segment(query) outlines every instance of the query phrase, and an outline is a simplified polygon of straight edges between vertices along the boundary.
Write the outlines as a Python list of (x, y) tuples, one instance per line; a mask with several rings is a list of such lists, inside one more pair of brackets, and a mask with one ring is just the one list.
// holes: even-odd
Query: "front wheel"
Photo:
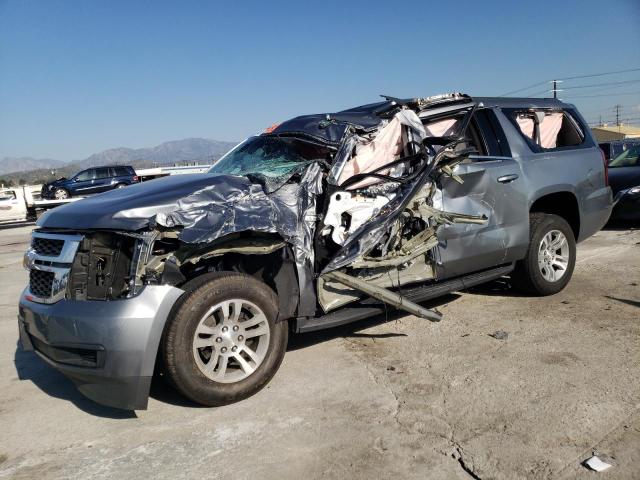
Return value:
[(552, 214), (532, 213), (530, 217), (530, 241), (528, 250), (525, 258), (517, 263), (512, 276), (514, 286), (527, 293), (540, 296), (552, 295), (561, 291), (568, 283), (571, 278), (574, 268), (576, 259), (576, 244), (573, 231), (568, 223), (561, 217)]
[(54, 195), (55, 199), (60, 200), (66, 199), (70, 198), (70, 195), (68, 191), (64, 189), (60, 188), (59, 188), (55, 190)]
[(208, 406), (219, 406), (242, 400), (256, 393), (268, 383), (278, 369), (285, 354), (288, 337), (288, 323), (283, 321), (276, 323), (278, 309), (276, 295), (266, 284), (246, 274), (214, 272), (200, 276), (183, 286), (185, 293), (173, 307), (161, 346), (161, 353), (168, 379), (183, 395), (198, 403)]

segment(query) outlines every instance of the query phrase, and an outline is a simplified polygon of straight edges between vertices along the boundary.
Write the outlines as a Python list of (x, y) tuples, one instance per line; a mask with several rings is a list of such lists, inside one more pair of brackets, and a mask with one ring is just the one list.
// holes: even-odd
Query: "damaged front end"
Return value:
[[(212, 172), (244, 176), (226, 177), (228, 192), (221, 193), (215, 186), (207, 187), (179, 200), (177, 209), (156, 215), (153, 226), (158, 229), (176, 229), (181, 246), (167, 260), (184, 272), (190, 264), (211, 269), (247, 271), (245, 264), (284, 265), (281, 260), (288, 255), (295, 265), (299, 296), (293, 308), (290, 295), (277, 286), (273, 275), (260, 277), (290, 303), (280, 305), (287, 316), (317, 317), (319, 307), (326, 313), (367, 295), (406, 310), (407, 301), (397, 301), (398, 294), (383, 290), (436, 278), (435, 261), (430, 251), (438, 244), (437, 232), (439, 225), (455, 223), (486, 223), (487, 216), (445, 212), (434, 207), (434, 197), (439, 195), (438, 179), (443, 175), (462, 182), (454, 173), (454, 167), (476, 151), (467, 146), (466, 131), (477, 104), (463, 94), (451, 94), (407, 101), (388, 99), (366, 116), (356, 110), (334, 115), (299, 117), (244, 143), (213, 167)], [(242, 262), (246, 255), (274, 255), (278, 250), (281, 257), (274, 261)], [(434, 319), (434, 315), (411, 305), (411, 312)], [(235, 255), (230, 263), (227, 255)]]

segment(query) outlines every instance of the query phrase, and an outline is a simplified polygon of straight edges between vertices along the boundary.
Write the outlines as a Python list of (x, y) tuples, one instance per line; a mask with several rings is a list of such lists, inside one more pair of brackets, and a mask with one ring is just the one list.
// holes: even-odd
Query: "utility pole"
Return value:
[(620, 121), (619, 119), (620, 109), (623, 107), (619, 104), (614, 107), (616, 111), (616, 124), (619, 128), (620, 125)]
[(562, 82), (562, 80), (552, 80), (553, 89), (552, 87), (553, 94), (553, 98), (556, 99), (558, 98), (557, 93), (562, 90), (558, 90), (557, 85), (557, 84)]

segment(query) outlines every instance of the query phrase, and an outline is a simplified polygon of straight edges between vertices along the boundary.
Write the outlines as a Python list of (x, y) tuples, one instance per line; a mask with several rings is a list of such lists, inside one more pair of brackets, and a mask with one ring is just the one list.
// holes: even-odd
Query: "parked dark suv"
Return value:
[(74, 196), (82, 196), (99, 193), (127, 186), (139, 182), (139, 178), (132, 166), (102, 166), (84, 170), (69, 179), (62, 178), (50, 183), (43, 185), (41, 192), (41, 197), (45, 199), (65, 199)]

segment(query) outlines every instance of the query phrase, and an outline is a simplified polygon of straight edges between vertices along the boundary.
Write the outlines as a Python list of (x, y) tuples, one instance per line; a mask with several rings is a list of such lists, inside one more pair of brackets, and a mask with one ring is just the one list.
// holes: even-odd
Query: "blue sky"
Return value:
[[(275, 122), (303, 113), (333, 111), (376, 100), (381, 93), (397, 96), (423, 96), (446, 91), (462, 91), (477, 95), (496, 95), (552, 78), (640, 67), (640, 2), (636, 0), (589, 1), (403, 2), (376, 1), (266, 2), (67, 0), (0, 0), (0, 157), (23, 155), (67, 160), (84, 158), (92, 153), (116, 146), (142, 147), (191, 136), (236, 141)], [(640, 82), (600, 88), (577, 89), (575, 94), (631, 93), (614, 97), (566, 98), (578, 105), (589, 120), (612, 116), (613, 104), (623, 104), (623, 116), (640, 117)], [(640, 71), (566, 82), (565, 86), (640, 79)]]

